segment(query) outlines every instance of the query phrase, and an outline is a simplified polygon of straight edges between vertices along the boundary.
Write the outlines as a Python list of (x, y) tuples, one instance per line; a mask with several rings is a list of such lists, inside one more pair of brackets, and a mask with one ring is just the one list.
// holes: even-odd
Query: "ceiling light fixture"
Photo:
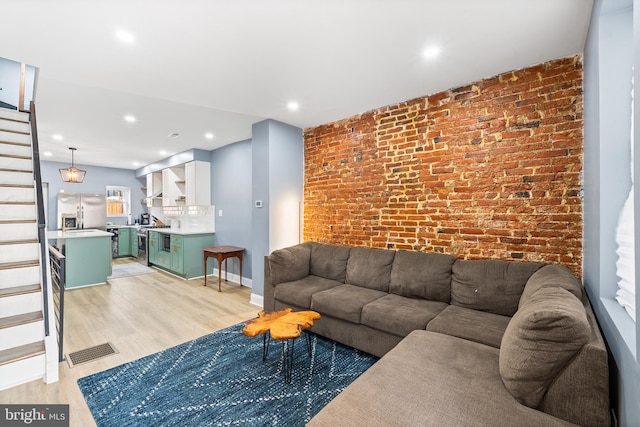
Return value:
[(176, 132), (173, 132), (168, 135), (169, 138), (176, 138), (180, 136), (180, 133)]
[(141, 164), (137, 161), (135, 161), (131, 164), (136, 167), (140, 165)]
[(205, 138), (210, 140), (214, 138), (214, 134), (210, 132), (208, 132), (204, 134), (204, 136)]
[(82, 183), (85, 177), (86, 171), (74, 167), (74, 152), (77, 148), (69, 147), (69, 150), (71, 150), (72, 156), (72, 163), (70, 167), (65, 169), (61, 168), (59, 170), (61, 177), (64, 182), (75, 183)]
[(116, 30), (116, 36), (120, 41), (128, 44), (132, 44), (135, 40), (132, 34), (128, 32), (122, 30), (118, 30), (117, 32)]
[(52, 135), (52, 138), (57, 141), (61, 141), (63, 139), (62, 135), (57, 134), (53, 134), (55, 135)]
[(167, 155), (167, 151), (165, 150), (161, 150), (159, 153), (164, 156), (165, 155)]
[(296, 111), (299, 109), (299, 105), (298, 103), (294, 101), (290, 101), (287, 105), (287, 108), (291, 111)]
[(42, 154), (47, 157), (51, 157), (53, 155), (52, 152), (48, 151), (46, 151)]
[(440, 53), (440, 48), (437, 46), (431, 46), (423, 51), (423, 56), (428, 59), (433, 59), (437, 57)]
[(135, 123), (137, 120), (135, 116), (131, 115), (126, 115), (125, 117), (124, 115), (124, 120), (129, 123)]

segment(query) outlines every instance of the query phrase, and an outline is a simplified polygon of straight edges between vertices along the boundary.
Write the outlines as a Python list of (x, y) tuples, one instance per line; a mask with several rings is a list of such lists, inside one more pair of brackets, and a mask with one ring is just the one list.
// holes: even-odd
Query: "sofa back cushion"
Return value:
[(532, 295), (526, 305), (520, 308), (509, 322), (501, 343), (499, 358), (499, 369), (504, 385), (519, 402), (529, 407), (538, 408), (549, 386), (568, 363), (588, 341), (590, 336), (590, 327), (583, 304), (574, 295), (562, 288), (541, 288)]
[(544, 266), (532, 274), (526, 284), (519, 302), (519, 307), (525, 305), (534, 293), (539, 289), (551, 287), (560, 287), (570, 292), (581, 301), (583, 300), (583, 290), (582, 285), (570, 270), (565, 266), (557, 264), (553, 264)]
[(429, 253), (399, 250), (395, 255), (392, 266), (389, 292), (395, 294), (408, 297), (425, 299), (449, 303), (451, 295), (451, 286), (452, 266), (455, 260), (455, 256), (438, 253)]
[(451, 303), (462, 307), (504, 315), (511, 316), (517, 311), (520, 298), (529, 277), (543, 265), (539, 263), (529, 262), (519, 262), (496, 260), (456, 260), (452, 267), (453, 277), (452, 275)]
[(289, 282), (301, 279), (309, 275), (310, 267), (311, 243), (307, 242), (286, 248), (275, 250), (269, 255), (268, 260), (270, 267), (270, 281), (273, 286), (277, 285), (281, 283)]
[(388, 292), (392, 266), (395, 254), (395, 251), (382, 249), (375, 249), (364, 247), (355, 247), (350, 250), (346, 273), (346, 283), (358, 286), (381, 291)]
[(345, 282), (346, 274), (347, 261), (349, 257), (350, 247), (331, 244), (316, 243), (314, 242), (311, 247), (310, 270), (310, 274), (343, 283)]

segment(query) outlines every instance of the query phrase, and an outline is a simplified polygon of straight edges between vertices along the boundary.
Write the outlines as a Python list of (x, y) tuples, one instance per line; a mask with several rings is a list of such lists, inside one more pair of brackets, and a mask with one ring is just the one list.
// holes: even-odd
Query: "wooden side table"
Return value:
[(207, 272), (207, 261), (209, 257), (213, 257), (217, 259), (218, 263), (218, 281), (219, 287), (218, 291), (221, 292), (221, 279), (222, 261), (225, 260), (225, 281), (227, 280), (228, 258), (232, 258), (234, 257), (239, 258), (240, 266), (240, 284), (242, 287), (242, 264), (244, 248), (232, 246), (216, 246), (203, 249), (204, 257), (204, 286), (206, 286)]

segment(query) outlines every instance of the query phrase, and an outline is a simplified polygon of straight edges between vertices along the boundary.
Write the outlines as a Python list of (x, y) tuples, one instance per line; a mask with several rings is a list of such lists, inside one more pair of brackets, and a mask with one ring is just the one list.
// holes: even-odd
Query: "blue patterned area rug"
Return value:
[(284, 383), (281, 343), (272, 340), (267, 361), (262, 361), (263, 337), (248, 338), (242, 334), (242, 323), (137, 360), (78, 380), (80, 388), (98, 426), (208, 426), (231, 425), (258, 426), (303, 426), (331, 400), (376, 361), (375, 357), (311, 333), (312, 354), (309, 358), (304, 336), (296, 341), (291, 384)]

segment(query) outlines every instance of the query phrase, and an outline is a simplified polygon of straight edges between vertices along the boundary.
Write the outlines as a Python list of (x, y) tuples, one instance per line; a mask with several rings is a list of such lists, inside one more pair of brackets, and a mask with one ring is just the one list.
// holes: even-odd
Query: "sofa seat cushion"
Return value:
[(549, 415), (520, 404), (507, 390), (502, 383), (498, 367), (499, 350), (489, 346), (451, 336), (425, 331), (413, 331), (375, 364), (366, 371), (316, 415), (308, 425), (312, 427), (355, 426), (365, 425), (374, 427), (403, 426), (528, 426), (535, 427), (572, 425)]
[(342, 283), (316, 276), (311, 275), (302, 279), (286, 283), (282, 283), (276, 287), (274, 296), (275, 300), (296, 306), (308, 309), (311, 305), (311, 297), (314, 293), (326, 290), (343, 284)]
[(445, 334), (473, 341), (494, 347), (499, 349), (504, 333), (511, 318), (512, 317), (499, 315), (491, 313), (468, 309), (456, 306), (450, 305), (441, 312), (426, 326), (426, 330)]
[(355, 247), (351, 249), (347, 266), (345, 283), (386, 292), (389, 290), (389, 285), (393, 260), (395, 255), (395, 251), (382, 249), (376, 249), (365, 247)]
[(368, 304), (363, 307), (361, 319), (362, 324), (381, 331), (404, 337), (414, 330), (419, 329), (424, 330), (428, 323), (448, 306), (448, 304), (436, 301), (432, 301), (421, 299), (409, 298), (393, 294), (389, 294)]
[(562, 288), (541, 288), (530, 297), (528, 301), (513, 317), (506, 330), (501, 344), (499, 361), (501, 374), (504, 384), (517, 400), (530, 407), (535, 408), (541, 404), (547, 389), (569, 362), (589, 340), (591, 332), (585, 309), (581, 301), (568, 291)]
[(311, 298), (311, 309), (325, 315), (359, 324), (361, 317), (361, 313), (364, 306), (388, 294), (384, 292), (352, 285), (344, 284), (322, 291), (313, 294)]
[(389, 292), (399, 295), (449, 303), (450, 299), (452, 267), (456, 257), (446, 254), (399, 250), (396, 254), (393, 262)]
[(520, 298), (527, 281), (533, 273), (544, 265), (539, 263), (496, 260), (456, 260), (452, 268), (453, 274), (451, 292), (451, 304), (466, 308), (489, 312), (502, 315), (511, 316), (517, 311)]

